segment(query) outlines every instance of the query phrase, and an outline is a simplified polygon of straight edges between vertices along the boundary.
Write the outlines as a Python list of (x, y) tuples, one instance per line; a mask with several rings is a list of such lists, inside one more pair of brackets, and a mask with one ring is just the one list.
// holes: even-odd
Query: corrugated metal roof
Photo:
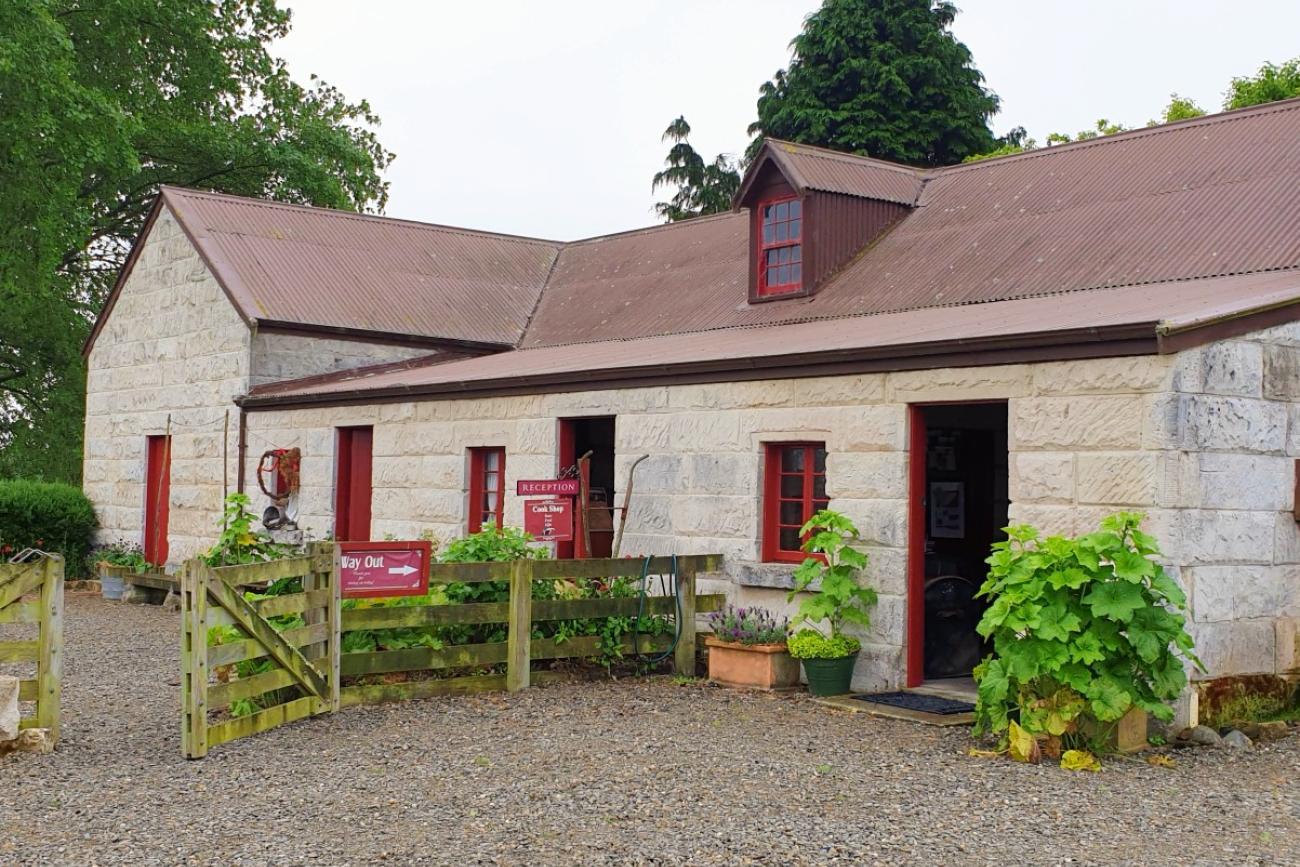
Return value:
[(168, 187), (161, 194), (249, 319), (512, 345), (519, 341), (560, 246), (548, 242)]
[[(946, 328), (965, 322), (995, 326), (975, 305), (1051, 296), (1041, 315), (1051, 315), (1071, 293), (1113, 286), (1183, 286), (1210, 277), (1300, 268), (1300, 99), (926, 173), (807, 146), (769, 142), (771, 156), (812, 188), (879, 198), (894, 183), (900, 200), (917, 199), (915, 208), (809, 297), (747, 304), (749, 249), (747, 216), (735, 213), (565, 244), (168, 188), (162, 194), (248, 319), (526, 347), (704, 332), (701, 345), (727, 342), (720, 329), (842, 318), (851, 323), (884, 322), (888, 317), (860, 317), (934, 308)], [(1175, 300), (1180, 288), (1142, 288), (1105, 296), (1164, 319), (1175, 312), (1149, 310), (1148, 298)], [(1245, 293), (1227, 303), (1251, 302), (1257, 281), (1223, 283), (1221, 291)]]
[(621, 377), (670, 372), (675, 364), (753, 367), (755, 379), (774, 373), (786, 360), (808, 356), (833, 357), (838, 353), (871, 348), (882, 358), (924, 355), (927, 346), (978, 347), (991, 339), (1040, 339), (1054, 335), (1078, 341), (1079, 335), (1132, 325), (1153, 340), (1165, 329), (1185, 329), (1231, 317), (1300, 302), (1300, 273), (1278, 273), (1156, 284), (1135, 292), (1119, 289), (1100, 289), (1058, 296), (1004, 301), (961, 307), (928, 308), (903, 312), (519, 350), (406, 369), (364, 371), (296, 383), (281, 383), (255, 388), (252, 397), (271, 400), (390, 391), (451, 394), (513, 384), (516, 380), (573, 377), (576, 382), (593, 380), (600, 372), (617, 371)]
[[(1288, 102), (935, 171), (928, 180), (916, 208), (810, 297), (747, 305), (748, 247), (746, 215), (680, 224), (644, 233), (635, 243), (636, 262), (674, 262), (673, 268), (628, 268), (631, 248), (620, 236), (586, 242), (581, 253), (585, 281), (565, 265), (578, 246), (564, 249), (524, 340), (526, 346), (883, 312), (1047, 295), (1088, 289), (1300, 267), (1300, 99)], [(712, 251), (708, 268), (687, 255), (698, 249)], [(572, 300), (599, 290), (584, 304)], [(692, 275), (707, 272), (707, 283)]]
[(902, 165), (817, 147), (768, 138), (756, 161), (769, 154), (799, 191), (807, 189), (873, 198), (910, 205), (916, 201), (922, 189), (924, 176), (922, 171)]

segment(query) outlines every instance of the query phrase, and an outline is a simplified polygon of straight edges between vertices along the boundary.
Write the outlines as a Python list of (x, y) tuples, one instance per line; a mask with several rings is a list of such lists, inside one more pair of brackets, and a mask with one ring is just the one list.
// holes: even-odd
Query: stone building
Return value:
[(1084, 533), (1113, 510), (1142, 510), (1191, 602), (1191, 628), (1211, 675), (1295, 672), (1300, 611), (1300, 542), (1295, 501), (1300, 435), (1300, 101), (1290, 101), (950, 168), (925, 170), (770, 140), (749, 168), (732, 213), (567, 244), (165, 188), (89, 343), (85, 485), (108, 536), (144, 541), (156, 559), (177, 561), (212, 541), (224, 487), (256, 493), (256, 462), (267, 448), (301, 449), (298, 525), (342, 538), (461, 534), (485, 524), (522, 524), (515, 480), (551, 478), (589, 452), (593, 549), (603, 554), (634, 463), (638, 461), (622, 553), (725, 553), (728, 571), (710, 579), (736, 599), (782, 608), (803, 519), (824, 502), (854, 518), (869, 543), (870, 577), (882, 597), (854, 681), (858, 688), (896, 687), (968, 669), (972, 639), (959, 602), (982, 577), (982, 558), (1006, 521), (1029, 521), (1047, 532)]

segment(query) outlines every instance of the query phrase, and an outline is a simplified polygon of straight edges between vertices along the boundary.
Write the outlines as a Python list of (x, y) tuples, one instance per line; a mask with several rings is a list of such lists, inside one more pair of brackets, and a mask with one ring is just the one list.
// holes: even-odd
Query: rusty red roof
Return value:
[[(775, 141), (765, 144), (764, 156), (804, 188), (905, 202), (912, 210), (808, 297), (748, 304), (748, 215), (733, 213), (568, 243), (514, 237), (168, 188), (162, 194), (247, 319), (525, 349), (584, 343), (613, 347), (624, 341), (698, 333), (708, 336), (661, 344), (675, 354), (751, 340), (777, 324), (794, 340), (794, 323), (841, 319), (824, 334), (856, 333), (893, 347), (896, 323), (922, 321), (974, 338), (974, 328), (1005, 337), (1005, 302), (1038, 299), (1036, 329), (1055, 328), (1057, 311), (1072, 311), (1066, 329), (1117, 322), (1172, 322), (1182, 309), (1181, 295), (1216, 286), (1228, 307), (1248, 309), (1278, 289), (1269, 272), (1283, 272), (1284, 287), (1300, 270), (1300, 100), (1292, 100), (985, 161), (924, 172), (869, 159)], [(384, 374), (396, 377), (488, 373), (513, 363), (502, 358), (480, 368), (464, 361)], [(574, 348), (567, 357), (583, 365), (587, 350)], [(917, 342), (925, 336), (899, 327), (896, 333)], [(659, 353), (660, 343), (638, 343), (639, 351)]]
[(250, 407), (308, 403), (507, 393), (523, 390), (576, 390), (657, 382), (719, 381), (842, 372), (844, 364), (855, 370), (888, 370), (1059, 357), (1064, 346), (1068, 356), (1145, 354), (1160, 351), (1160, 342), (1221, 323), (1300, 303), (1300, 271), (1153, 284), (1136, 293), (1122, 289), (1097, 289), (1057, 296), (1009, 300), (960, 308), (927, 308), (901, 312), (525, 349), (435, 364), (367, 369), (257, 387), (242, 403)]
[(247, 319), (512, 346), (519, 341), (561, 245), (551, 242), (273, 202), (164, 187), (161, 195)]
[(813, 190), (872, 198), (909, 205), (913, 205), (922, 191), (925, 175), (922, 170), (894, 163), (813, 146), (769, 138), (765, 140), (736, 196), (737, 201), (744, 199), (750, 184), (759, 174), (759, 170), (766, 159), (773, 161), (798, 192)]

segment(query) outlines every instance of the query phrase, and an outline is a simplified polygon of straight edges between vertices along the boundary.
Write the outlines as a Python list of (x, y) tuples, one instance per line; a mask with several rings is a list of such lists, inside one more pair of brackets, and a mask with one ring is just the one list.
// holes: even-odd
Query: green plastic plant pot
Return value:
[(802, 661), (810, 693), (819, 696), (830, 696), (848, 693), (851, 689), (851, 681), (858, 653), (847, 656), (829, 659), (819, 658), (807, 658)]

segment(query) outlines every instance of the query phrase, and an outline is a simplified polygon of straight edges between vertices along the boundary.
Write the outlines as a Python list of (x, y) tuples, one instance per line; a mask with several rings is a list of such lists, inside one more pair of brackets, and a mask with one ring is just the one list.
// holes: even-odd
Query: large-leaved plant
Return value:
[(976, 629), (993, 643), (993, 652), (974, 671), (978, 683), (977, 732), (1006, 733), (1012, 721), (1031, 735), (1080, 744), (1095, 737), (1098, 727), (1105, 728), (1136, 705), (1161, 719), (1172, 718), (1167, 702), (1178, 696), (1187, 683), (1184, 660), (1201, 667), (1184, 624), (1185, 594), (1155, 558), (1160, 554), (1157, 540), (1139, 529), (1143, 514), (1124, 512), (1104, 518), (1099, 531), (1073, 538), (1043, 537), (1030, 525), (1009, 526), (1007, 540), (994, 544), (989, 575), (978, 593), (992, 601)]
[[(868, 566), (868, 556), (854, 545), (862, 544), (859, 531), (849, 518), (832, 510), (819, 510), (800, 530), (805, 539), (803, 550), (811, 555), (793, 572), (794, 586), (787, 598), (792, 601), (799, 593), (807, 593), (802, 599), (797, 614), (791, 621), (792, 628), (807, 624), (826, 623), (830, 634), (826, 635), (807, 625), (792, 637), (790, 651), (798, 658), (828, 656), (815, 636), (822, 636), (842, 652), (828, 655), (849, 655), (861, 649), (859, 639), (841, 634), (845, 624), (854, 624), (864, 629), (870, 626), (870, 609), (877, 604), (877, 594), (873, 589), (860, 583), (859, 576)], [(818, 591), (808, 593), (813, 582), (821, 582)]]

